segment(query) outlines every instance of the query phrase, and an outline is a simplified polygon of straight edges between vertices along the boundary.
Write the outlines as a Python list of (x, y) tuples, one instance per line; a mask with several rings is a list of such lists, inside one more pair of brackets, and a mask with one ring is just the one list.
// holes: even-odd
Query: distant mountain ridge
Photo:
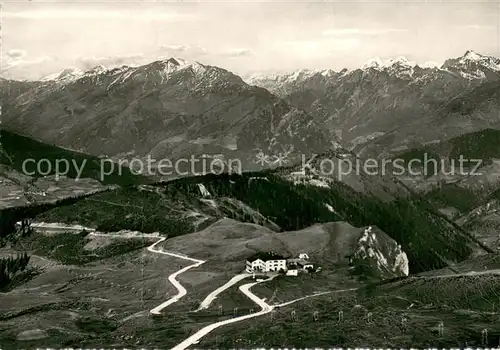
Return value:
[[(317, 75), (332, 77), (337, 77), (344, 76), (354, 71), (359, 70), (366, 71), (372, 69), (381, 71), (384, 70), (398, 74), (398, 71), (411, 71), (410, 77), (413, 73), (413, 69), (427, 69), (431, 71), (441, 70), (458, 73), (471, 69), (488, 70), (495, 72), (500, 72), (500, 58), (490, 56), (482, 55), (472, 50), (467, 50), (463, 56), (445, 60), (444, 64), (428, 61), (430, 62), (419, 63), (415, 61), (410, 61), (405, 56), (400, 56), (383, 60), (378, 57), (375, 57), (367, 61), (358, 68), (352, 69), (345, 68), (337, 72), (331, 69), (301, 69), (287, 73), (271, 74), (254, 74), (248, 75), (245, 79), (248, 83), (257, 85), (274, 83), (278, 85), (285, 83), (300, 83)], [(463, 75), (471, 79), (485, 78), (482, 73), (477, 75)]]
[[(329, 143), (328, 131), (315, 122), (314, 118), (264, 89), (248, 85), (238, 76), (222, 68), (171, 58), (136, 67), (122, 67), (109, 70), (101, 66), (85, 72), (70, 70), (40, 82), (19, 83), (6, 80), (0, 82), (1, 96), (7, 102), (4, 106), (3, 126), (11, 131), (21, 130), (25, 133), (41, 140), (95, 155), (144, 157), (148, 154), (155, 158), (167, 157), (173, 160), (206, 154), (222, 154), (228, 157), (239, 158), (248, 166), (254, 166), (255, 155), (259, 152), (270, 154), (299, 154), (323, 150)], [(7, 87), (13, 84), (30, 85), (14, 92)]]
[(469, 50), (463, 56), (446, 60), (440, 67), (430, 64), (418, 64), (401, 57), (384, 61), (377, 59), (371, 60), (360, 68), (324, 74), (320, 71), (310, 71), (306, 74), (296, 72), (284, 75), (252, 77), (248, 82), (264, 87), (286, 100), (291, 104), (312, 114), (326, 127), (342, 131), (342, 141), (345, 146), (363, 154), (372, 156), (385, 154), (411, 147), (411, 142), (419, 142), (423, 143), (453, 137), (491, 127), (500, 127), (497, 115), (500, 104), (499, 90), (500, 72), (500, 58), (485, 56)]

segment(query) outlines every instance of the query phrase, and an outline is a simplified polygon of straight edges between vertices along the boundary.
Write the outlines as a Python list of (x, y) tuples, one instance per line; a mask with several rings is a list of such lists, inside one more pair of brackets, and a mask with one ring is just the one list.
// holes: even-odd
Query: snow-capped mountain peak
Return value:
[(403, 56), (399, 56), (399, 57), (388, 59), (386, 62), (386, 66), (392, 66), (396, 64), (407, 65), (413, 66), (417, 64), (413, 62), (410, 62), (407, 58)]
[(178, 67), (183, 67), (189, 64), (189, 62), (183, 59), (182, 59), (175, 57), (169, 57), (171, 58), (164, 59), (160, 61), (163, 64), (167, 66)]
[(333, 70), (329, 69), (326, 69), (322, 71), (319, 73), (323, 76), (328, 77), (335, 75), (337, 73)]
[(197, 74), (201, 74), (205, 72), (207, 68), (206, 66), (200, 63), (195, 61), (190, 65), (193, 71)]
[(417, 64), (420, 68), (429, 69), (435, 69), (440, 67), (442, 65), (436, 62), (430, 61), (425, 61), (427, 62)]
[(475, 60), (479, 60), (483, 58), (484, 56), (475, 52), (476, 51), (471, 50), (467, 50), (463, 57), (464, 59)]
[(383, 60), (378, 57), (373, 58), (369, 60), (364, 64), (361, 67), (362, 70), (373, 68), (377, 68), (382, 69), (389, 68), (394, 66), (413, 67), (417, 65), (415, 61), (409, 61), (406, 57), (402, 56), (396, 57)]
[(294, 90), (296, 86), (302, 85), (307, 86), (323, 86), (329, 80), (334, 79), (340, 73), (338, 73), (331, 69), (300, 69), (295, 71), (287, 72), (282, 71), (270, 74), (262, 73), (257, 73), (249, 74), (243, 77), (244, 80), (247, 84), (262, 87), (278, 95), (284, 95)]
[(161, 61), (165, 64), (171, 64), (176, 66), (180, 66), (181, 65), (181, 61), (173, 57), (169, 58), (165, 60), (163, 60)]
[(101, 74), (109, 70), (107, 67), (101, 64), (98, 65), (89, 70), (85, 71), (85, 74), (94, 74), (96, 75)]
[(374, 57), (363, 64), (360, 68), (363, 70), (365, 70), (371, 68), (378, 68), (383, 66), (383, 61), (378, 57)]
[(307, 69), (302, 69), (294, 72), (290, 75), (286, 76), (283, 77), (289, 80), (296, 80), (301, 78), (305, 78), (310, 76), (316, 73), (316, 71)]
[(85, 72), (79, 68), (71, 67), (72, 68), (67, 68), (63, 70), (60, 72), (55, 73), (45, 77), (46, 78), (40, 79), (43, 81), (68, 81), (77, 79), (85, 74)]
[(244, 81), (251, 85), (263, 86), (273, 92), (277, 92), (273, 88), (273, 86), (281, 86), (285, 90), (287, 90), (287, 86), (291, 86), (313, 80), (317, 78), (321, 79), (334, 77), (337, 73), (331, 69), (300, 69), (295, 71), (267, 74), (255, 73), (244, 77)]
[(461, 76), (470, 80), (479, 79), (484, 79), (489, 75), (497, 75), (500, 70), (500, 59), (494, 57), (483, 55), (471, 50), (467, 50), (463, 56), (456, 58), (446, 60), (441, 68), (453, 73), (462, 75)]
[(415, 61), (409, 61), (405, 56), (398, 56), (400, 57), (391, 58), (384, 60), (382, 60), (378, 57), (371, 59), (361, 66), (361, 70), (366, 71), (366, 70), (387, 71), (393, 75), (397, 76), (401, 78), (409, 77), (413, 75), (413, 69), (417, 64)]

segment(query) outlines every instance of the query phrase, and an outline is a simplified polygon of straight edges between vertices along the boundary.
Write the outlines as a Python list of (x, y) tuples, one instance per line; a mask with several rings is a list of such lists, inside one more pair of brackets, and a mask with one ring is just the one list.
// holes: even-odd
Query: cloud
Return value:
[(234, 48), (226, 51), (222, 52), (221, 53), (222, 56), (231, 57), (246, 57), (251, 56), (253, 55), (253, 51), (249, 49), (245, 48)]
[(7, 57), (13, 60), (18, 60), (24, 58), (27, 54), (28, 53), (24, 50), (18, 49), (12, 49), (7, 52)]
[(160, 51), (162, 52), (166, 52), (167, 54), (176, 55), (181, 54), (189, 56), (199, 56), (207, 54), (207, 52), (205, 48), (197, 46), (183, 45), (161, 45), (160, 47)]
[(23, 50), (17, 50), (13, 49), (8, 51), (6, 55), (0, 58), (1, 60), (5, 62), (2, 66), (2, 71), (6, 71), (16, 67), (21, 68), (23, 67), (36, 65), (48, 62), (48, 61), (52, 61), (52, 58), (46, 55), (37, 57), (27, 58), (27, 53)]
[(22, 50), (10, 50), (2, 57), (0, 57), (2, 63), (0, 73), (2, 77), (9, 79), (22, 80), (26, 79), (31, 80), (35, 80), (41, 78), (40, 74), (44, 73), (46, 68), (55, 62), (51, 57), (47, 56), (31, 57), (27, 57), (26, 53)]
[(474, 24), (471, 24), (463, 26), (463, 28), (468, 29), (495, 29), (498, 27), (494, 26), (489, 26)]
[(84, 10), (80, 9), (76, 10), (60, 9), (56, 10), (23, 11), (15, 12), (2, 12), (2, 18), (41, 20), (70, 19), (125, 19), (130, 20), (157, 21), (175, 21), (190, 20), (196, 18), (197, 16), (190, 14), (183, 14), (175, 12), (155, 11), (128, 11), (104, 10)]
[(126, 65), (131, 66), (143, 64), (145, 60), (144, 54), (140, 53), (136, 53), (138, 54), (133, 54), (117, 56), (104, 56), (98, 57), (94, 56), (84, 57), (78, 57), (74, 59), (75, 63), (79, 68), (84, 69), (90, 69), (98, 65), (102, 65), (106, 67), (113, 67)]
[(360, 40), (353, 38), (344, 38), (340, 39), (319, 39), (305, 40), (284, 42), (285, 50), (291, 50), (303, 56), (316, 56), (321, 55), (332, 52), (339, 51), (343, 51), (352, 49), (360, 45)]
[(402, 32), (406, 32), (406, 29), (390, 28), (367, 29), (367, 28), (361, 29), (363, 28), (337, 28), (323, 31), (322, 36), (338, 36), (361, 35), (367, 35), (371, 36), (376, 35), (382, 35), (391, 33)]

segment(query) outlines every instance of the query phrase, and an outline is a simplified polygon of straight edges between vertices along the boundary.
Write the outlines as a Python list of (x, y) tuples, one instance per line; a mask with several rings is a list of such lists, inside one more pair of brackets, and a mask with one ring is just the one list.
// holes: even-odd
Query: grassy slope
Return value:
[[(366, 288), (354, 293), (348, 292), (306, 300), (276, 311), (271, 321), (271, 316), (264, 316), (257, 320), (246, 321), (218, 330), (199, 343), (200, 347), (211, 348), (217, 344), (223, 348), (246, 347), (337, 347), (386, 347), (423, 348), (431, 345), (441, 347), (465, 347), (466, 342), (470, 345), (481, 345), (481, 330), (485, 328), (489, 330), (488, 345), (498, 345), (500, 333), (500, 313), (491, 315), (492, 306), (499, 297), (500, 278), (496, 276), (462, 277), (442, 279), (407, 279), (373, 288)], [(444, 333), (440, 337), (437, 330), (438, 322), (444, 322)], [(318, 321), (313, 320), (314, 311), (318, 311)], [(343, 311), (343, 320), (339, 321), (339, 311)], [(295, 311), (295, 322), (291, 317), (291, 311)], [(370, 323), (367, 315), (372, 312)]]

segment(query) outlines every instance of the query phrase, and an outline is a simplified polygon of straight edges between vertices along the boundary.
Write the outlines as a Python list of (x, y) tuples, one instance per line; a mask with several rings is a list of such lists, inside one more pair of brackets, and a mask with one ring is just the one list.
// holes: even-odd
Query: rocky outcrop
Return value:
[(357, 246), (352, 256), (352, 263), (358, 271), (365, 274), (379, 276), (385, 278), (391, 278), (404, 276), (408, 276), (409, 272), (409, 262), (406, 253), (402, 250), (400, 245), (386, 234), (381, 231), (370, 226), (364, 230), (360, 238), (358, 239)]

